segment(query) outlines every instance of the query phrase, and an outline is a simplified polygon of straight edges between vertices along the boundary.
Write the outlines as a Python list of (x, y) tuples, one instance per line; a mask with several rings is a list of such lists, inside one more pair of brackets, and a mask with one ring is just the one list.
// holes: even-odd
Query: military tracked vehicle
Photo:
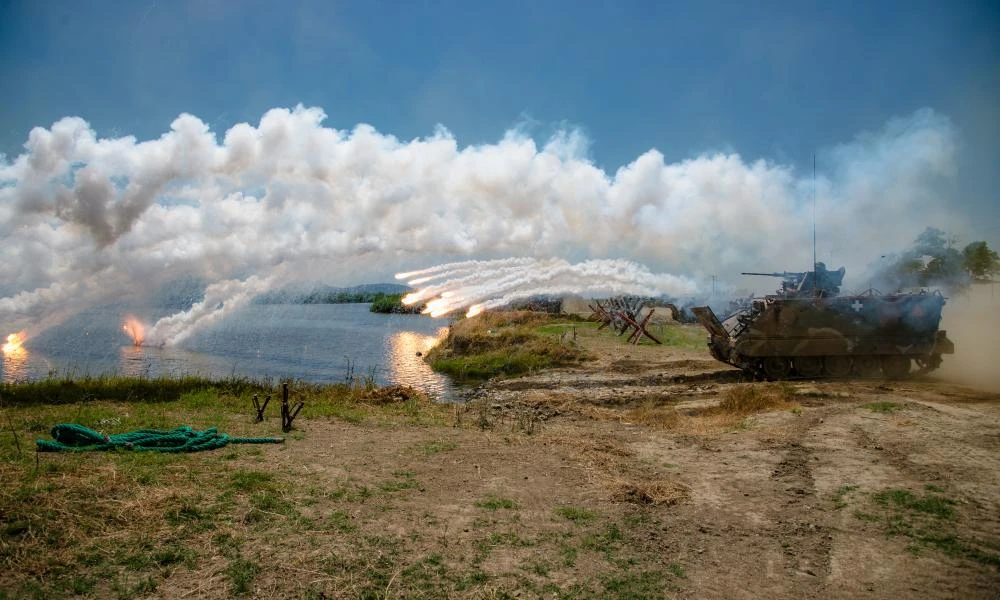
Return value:
[(942, 362), (941, 355), (954, 353), (954, 346), (939, 325), (945, 298), (938, 292), (881, 294), (873, 289), (859, 295), (839, 295), (845, 268), (829, 272), (823, 263), (816, 263), (812, 272), (743, 273), (782, 278), (782, 284), (775, 294), (753, 299), (748, 306), (720, 320), (709, 306), (691, 308), (709, 333), (708, 347), (716, 359), (740, 368), (755, 376), (776, 380), (795, 378), (841, 377), (905, 377), (912, 372), (923, 373), (937, 368)]

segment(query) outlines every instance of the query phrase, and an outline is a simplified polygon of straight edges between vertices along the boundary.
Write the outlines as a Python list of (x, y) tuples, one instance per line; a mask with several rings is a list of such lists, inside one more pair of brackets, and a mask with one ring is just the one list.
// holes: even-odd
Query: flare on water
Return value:
[(145, 328), (144, 324), (134, 317), (127, 317), (123, 326), (123, 330), (129, 335), (136, 346), (141, 346), (145, 339)]
[(6, 343), (3, 344), (2, 349), (4, 354), (13, 354), (23, 350), (22, 345), (26, 338), (26, 335), (24, 331), (10, 334), (6, 338)]

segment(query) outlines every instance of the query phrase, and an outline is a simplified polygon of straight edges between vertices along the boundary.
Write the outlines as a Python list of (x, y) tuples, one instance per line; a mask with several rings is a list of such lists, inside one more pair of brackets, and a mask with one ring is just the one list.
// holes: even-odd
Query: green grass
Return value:
[(579, 333), (585, 331), (595, 331), (599, 325), (597, 322), (572, 320), (569, 322), (563, 322), (551, 323), (535, 327), (535, 332), (545, 335), (563, 336), (572, 335), (574, 329)]
[(871, 502), (880, 509), (875, 513), (855, 511), (855, 517), (863, 521), (880, 525), (888, 537), (904, 537), (910, 541), (906, 551), (917, 556), (926, 548), (933, 548), (949, 556), (967, 559), (1000, 568), (1000, 556), (993, 551), (999, 549), (985, 541), (969, 539), (960, 535), (957, 525), (959, 518), (956, 501), (943, 495), (932, 493), (921, 495), (905, 489), (887, 489), (871, 494)]
[(392, 313), (406, 313), (413, 314), (420, 313), (424, 308), (425, 304), (420, 304), (408, 306), (402, 303), (403, 294), (377, 294), (372, 300), (370, 308), (370, 312), (387, 314)]
[[(97, 377), (77, 380), (51, 379), (35, 382), (0, 384), (0, 402), (7, 407), (33, 407), (31, 414), (24, 413), (23, 421), (13, 423), (16, 430), (43, 433), (59, 421), (77, 423), (107, 434), (119, 433), (141, 428), (171, 429), (183, 423), (199, 429), (215, 427), (227, 433), (234, 433), (228, 428), (236, 423), (245, 428), (247, 419), (238, 417), (253, 415), (252, 397), (272, 397), (265, 414), (265, 424), (278, 422), (281, 386), (269, 380), (184, 378), (175, 380), (116, 377)], [(433, 402), (423, 392), (404, 386), (393, 386), (382, 388), (359, 381), (339, 384), (313, 384), (294, 381), (289, 383), (291, 402), (304, 402), (300, 419), (329, 416), (355, 423), (370, 421), (403, 421), (413, 424), (440, 424), (446, 422), (450, 412), (446, 406)], [(32, 440), (19, 436), (22, 453), (33, 448)], [(6, 445), (0, 445), (0, 452), (6, 452)]]
[(666, 598), (665, 592), (673, 587), (668, 584), (669, 578), (668, 574), (658, 570), (650, 570), (646, 571), (628, 571), (600, 577), (604, 589), (603, 592), (606, 597), (637, 599), (649, 599)]
[(554, 509), (555, 514), (574, 523), (583, 524), (593, 521), (597, 516), (596, 512), (586, 509), (569, 506), (559, 506)]
[(519, 508), (519, 504), (514, 500), (507, 498), (491, 496), (485, 500), (474, 502), (476, 507), (494, 511), (502, 509), (509, 510), (514, 510)]
[(665, 346), (701, 350), (705, 349), (706, 343), (707, 333), (702, 326), (698, 325), (670, 323), (666, 323), (662, 325), (653, 326), (650, 330)]
[(274, 488), (274, 475), (268, 472), (242, 469), (238, 469), (229, 476), (229, 488), (241, 492), (252, 492), (260, 490), (269, 490)]
[(441, 441), (433, 441), (425, 443), (419, 445), (418, 448), (421, 453), (425, 455), (432, 455), (453, 450), (457, 448), (457, 444), (453, 442)]
[(533, 372), (548, 368), (577, 363), (580, 355), (579, 351), (556, 341), (545, 339), (537, 339), (522, 343), (514, 343), (509, 347), (486, 351), (469, 355), (442, 357), (433, 357), (430, 362), (432, 369), (455, 377), (461, 380), (474, 380), (487, 379), (496, 375), (513, 376)]
[(887, 401), (879, 401), (862, 405), (863, 407), (875, 412), (890, 414), (903, 410), (905, 406), (901, 404)]
[(420, 488), (419, 484), (415, 479), (413, 473), (405, 471), (395, 471), (391, 480), (385, 481), (379, 484), (379, 489), (384, 492), (394, 492)]
[(955, 519), (954, 505), (955, 501), (942, 496), (927, 495), (920, 497), (910, 491), (901, 489), (890, 489), (873, 494), (872, 500), (884, 508), (892, 508), (900, 510), (924, 513), (943, 519)]
[[(421, 503), (423, 489), (440, 484), (426, 467), (448, 468), (463, 433), (447, 428), (405, 437), (396, 461), (380, 465), (320, 447), (320, 455), (299, 454), (322, 422), (304, 426), (284, 446), (236, 447), (188, 455), (121, 452), (41, 455), (36, 467), (33, 440), (45, 436), (53, 423), (75, 421), (113, 434), (150, 426), (214, 426), (231, 435), (274, 435), (279, 430), (274, 412), (262, 423), (254, 423), (251, 395), (271, 393), (273, 409), (280, 387), (239, 391), (210, 385), (181, 391), (175, 399), (150, 402), (93, 396), (68, 402), (7, 404), (4, 399), (0, 419), (8, 417), (22, 447), (20, 454), (7, 427), (0, 434), (0, 497), (0, 598), (126, 598), (156, 596), (251, 596), (278, 592), (293, 597), (334, 597), (348, 589), (350, 597), (509, 597), (520, 591), (523, 597), (635, 598), (668, 594), (682, 578), (664, 559), (662, 545), (644, 534), (662, 527), (655, 512), (627, 511), (629, 519), (553, 502), (537, 511), (525, 511), (515, 496), (484, 489), (465, 503), (473, 518), (468, 536), (456, 530), (449, 508)], [(410, 423), (449, 424), (452, 408), (409, 398), (399, 400), (355, 386), (312, 386), (292, 384), (292, 399), (305, 399), (309, 414), (335, 418), (346, 410), (356, 410), (364, 421), (388, 428)], [(321, 459), (330, 471), (319, 477), (312, 468)]]
[(242, 558), (236, 558), (231, 560), (223, 572), (229, 580), (232, 594), (238, 596), (247, 595), (251, 590), (252, 583), (258, 574), (260, 570), (259, 566), (249, 560)]
[(542, 328), (556, 325), (550, 315), (522, 311), (518, 312), (486, 312), (470, 319), (462, 319), (453, 325), (447, 338), (428, 353), (427, 359), (433, 369), (466, 380), (480, 380), (499, 375), (512, 376), (557, 366), (576, 364), (586, 356), (583, 350), (564, 335), (553, 335)]
[(198, 377), (171, 378), (167, 377), (152, 378), (113, 376), (89, 376), (81, 378), (58, 378), (54, 377), (32, 382), (0, 383), (0, 396), (6, 405), (64, 404), (96, 400), (158, 402), (170, 402), (186, 397), (195, 399), (206, 390), (213, 390), (217, 393), (236, 396), (264, 392), (270, 388), (270, 382), (237, 377), (221, 380), (214, 380)]
[(843, 485), (838, 487), (834, 494), (834, 498), (835, 508), (838, 510), (847, 506), (846, 497), (850, 494), (858, 489), (858, 485)]

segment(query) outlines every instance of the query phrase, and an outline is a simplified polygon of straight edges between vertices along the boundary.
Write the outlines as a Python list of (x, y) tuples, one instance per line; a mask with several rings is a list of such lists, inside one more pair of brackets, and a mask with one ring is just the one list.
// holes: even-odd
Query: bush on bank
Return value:
[(512, 376), (547, 368), (577, 364), (588, 356), (574, 341), (545, 333), (544, 328), (560, 319), (551, 315), (522, 311), (506, 312), (486, 312), (471, 318), (458, 320), (452, 326), (446, 339), (429, 352), (427, 359), (433, 369), (460, 379), (484, 379), (499, 375)]

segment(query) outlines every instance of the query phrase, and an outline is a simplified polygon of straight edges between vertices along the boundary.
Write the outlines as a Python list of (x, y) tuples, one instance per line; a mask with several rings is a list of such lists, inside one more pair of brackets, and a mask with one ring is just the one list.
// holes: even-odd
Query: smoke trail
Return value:
[(204, 300), (196, 303), (189, 309), (158, 320), (150, 329), (146, 336), (146, 343), (153, 345), (175, 345), (181, 343), (197, 330), (219, 321), (232, 312), (244, 305), (255, 295), (268, 289), (275, 278), (253, 276), (245, 280), (227, 280), (211, 284), (206, 288)]
[(538, 295), (593, 294), (627, 294), (653, 296), (662, 294), (685, 295), (696, 292), (696, 285), (689, 279), (668, 274), (657, 274), (634, 262), (623, 260), (592, 260), (573, 264), (561, 259), (536, 260), (520, 259), (516, 261), (506, 260), (464, 262), (441, 265), (420, 271), (398, 274), (397, 278), (407, 280), (411, 285), (419, 281), (431, 284), (406, 296), (403, 301), (410, 304), (428, 300), (425, 312), (433, 316), (443, 316), (456, 310), (468, 308), (470, 317), (481, 310), (501, 306), (516, 300)]
[[(321, 109), (301, 107), (269, 110), (256, 125), (241, 122), (218, 138), (203, 121), (184, 113), (158, 139), (100, 138), (82, 118), (68, 117), (30, 132), (23, 154), (0, 166), (0, 332), (35, 330), (110, 299), (135, 302), (181, 275), (212, 282), (271, 280), (281, 264), (298, 278), (348, 282), (372, 281), (423, 264), (461, 260), (455, 278), (476, 275), (476, 258), (512, 257), (509, 267), (525, 266), (524, 259), (562, 256), (578, 261), (615, 255), (645, 264), (655, 271), (684, 274), (696, 279), (748, 270), (800, 268), (809, 261), (811, 176), (799, 177), (791, 167), (762, 160), (749, 163), (736, 154), (710, 153), (672, 164), (652, 149), (614, 172), (606, 172), (584, 157), (579, 132), (561, 132), (541, 146), (521, 132), (510, 132), (496, 143), (462, 147), (443, 126), (426, 138), (402, 141), (362, 124), (349, 131), (325, 127)], [(954, 171), (956, 133), (947, 118), (926, 108), (826, 152), (817, 186), (821, 258), (830, 252), (853, 273), (886, 248), (902, 247), (929, 223), (958, 233), (963, 226), (938, 198)], [(169, 323), (206, 323), (212, 303), (155, 328), (164, 343), (186, 337)], [(433, 268), (414, 275), (414, 280), (442, 273)]]

